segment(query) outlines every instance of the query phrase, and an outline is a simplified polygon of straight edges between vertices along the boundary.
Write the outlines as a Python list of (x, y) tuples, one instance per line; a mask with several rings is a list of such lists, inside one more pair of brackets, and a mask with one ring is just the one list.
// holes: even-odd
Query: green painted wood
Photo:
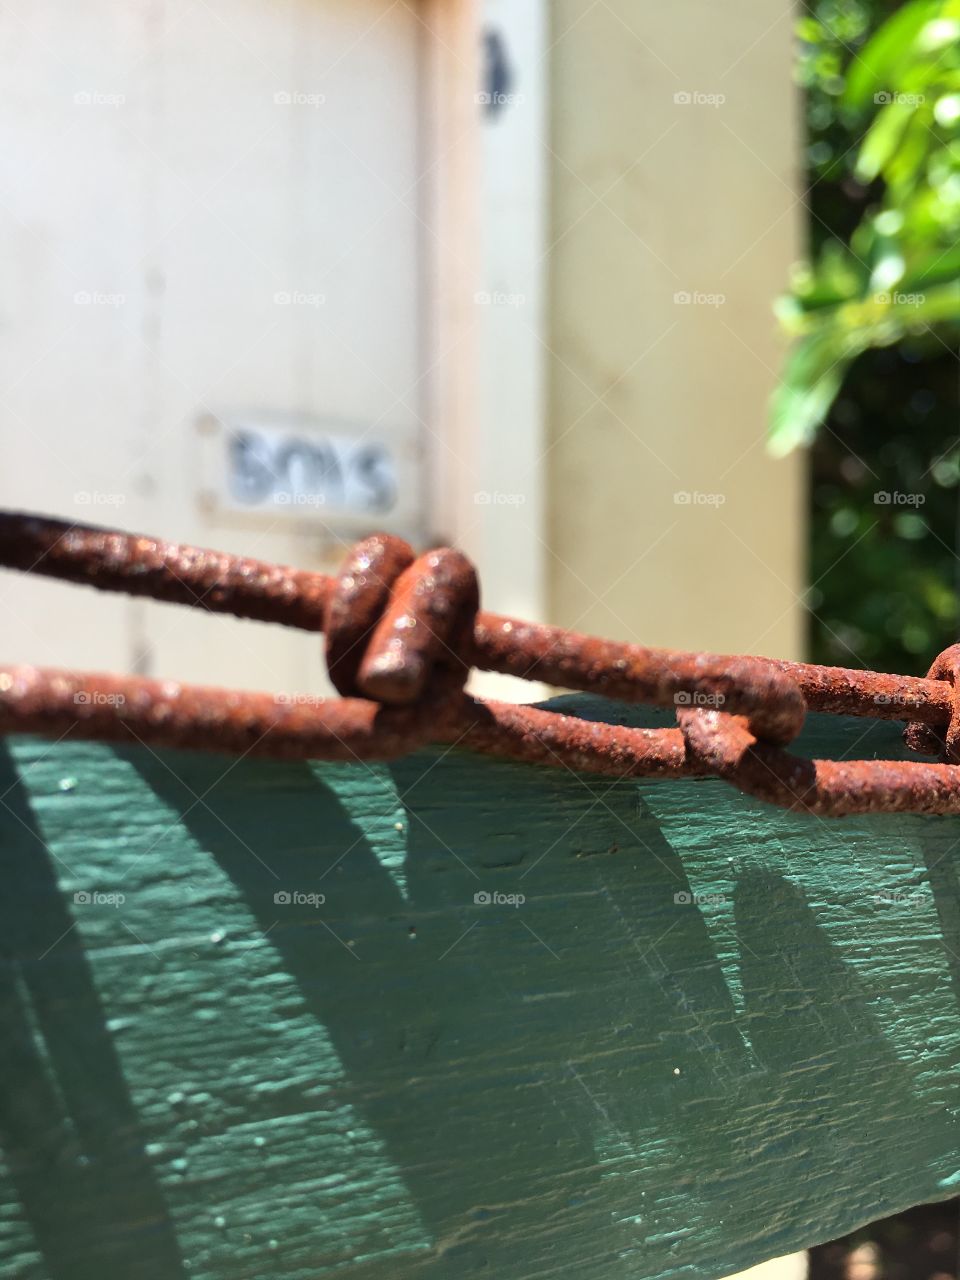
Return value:
[[(960, 907), (957, 820), (886, 816), (829, 822), (770, 809), (714, 781), (616, 782), (437, 751), (389, 766), (284, 765), (13, 737), (0, 750), (0, 848), (3, 860), (0, 1008), (0, 1275), (34, 1280), (355, 1277), (359, 1280), (710, 1278), (831, 1236), (879, 1215), (955, 1192), (960, 1178)], [(801, 747), (824, 755), (900, 755), (896, 726), (813, 717)], [(637, 724), (651, 715), (582, 698), (561, 700), (565, 710)], [(476, 894), (524, 895), (523, 904), (478, 902)]]

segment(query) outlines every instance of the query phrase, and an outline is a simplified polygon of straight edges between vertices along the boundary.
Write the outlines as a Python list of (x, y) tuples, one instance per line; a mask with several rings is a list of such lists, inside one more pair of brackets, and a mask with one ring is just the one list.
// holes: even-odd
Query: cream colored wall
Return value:
[[(42, 511), (72, 522), (107, 524), (328, 572), (336, 567), (356, 533), (328, 525), (322, 510), (295, 524), (270, 512), (235, 515), (209, 509), (198, 427), (215, 414), (301, 415), (419, 433), (425, 459), (439, 449), (425, 383), (435, 358), (425, 319), (435, 303), (427, 269), (437, 218), (426, 180), (440, 164), (426, 135), (427, 48), (443, 50), (414, 5), (381, 0), (240, 0), (228, 6), (134, 6), (103, 0), (79, 8), (58, 0), (36, 0), (1, 54), (0, 130), (8, 180), (0, 218), (7, 285), (0, 327), (0, 429), (6, 465), (0, 473), (0, 506)], [(4, 573), (0, 577), (4, 661), (120, 670), (251, 688), (325, 688), (321, 644), (296, 632)], [(423, 500), (420, 541), (433, 535), (433, 513)], [(471, 63), (458, 73), (473, 109)]]
[[(546, 133), (545, 0), (428, 0), (424, 7), (430, 35), (425, 43), (432, 89), (428, 118), (436, 161), (428, 175), (437, 232), (430, 244), (431, 289), (436, 301), (432, 316), (430, 365), (425, 380), (429, 415), (437, 425), (438, 444), (433, 465), (432, 536), (463, 549), (479, 569), (484, 608), (538, 619), (543, 614), (543, 470), (544, 370), (542, 356), (544, 269), (540, 261), (545, 234), (548, 157), (542, 143)], [(482, 101), (486, 82), (481, 51), (484, 32), (495, 25), (509, 43), (511, 59), (524, 83), (520, 101), (490, 121)], [(469, 687), (473, 693), (529, 701), (542, 691), (509, 677), (473, 672)]]
[[(803, 460), (772, 461), (764, 452), (767, 400), (780, 368), (781, 349), (770, 307), (800, 249), (798, 98), (791, 82), (791, 14), (788, 6), (753, 0), (734, 6), (675, 0), (669, 4), (614, 0), (588, 7), (580, 0), (556, 0), (550, 7), (552, 137), (548, 453), (549, 616), (557, 623), (598, 634), (660, 645), (794, 656), (801, 654), (805, 508)], [(705, 296), (685, 304), (674, 300), (681, 293)], [(677, 496), (700, 495), (686, 505)]]

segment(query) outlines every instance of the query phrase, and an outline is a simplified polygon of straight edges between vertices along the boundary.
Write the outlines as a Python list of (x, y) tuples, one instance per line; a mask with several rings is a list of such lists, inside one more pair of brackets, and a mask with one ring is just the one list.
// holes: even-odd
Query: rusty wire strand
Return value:
[[(396, 758), (430, 743), (452, 744), (512, 759), (619, 777), (718, 777), (767, 802), (828, 817), (868, 812), (960, 813), (960, 726), (954, 685), (960, 645), (944, 651), (923, 678), (740, 656), (683, 653), (599, 639), (480, 611), (474, 566), (460, 553), (443, 547), (418, 557), (406, 543), (390, 535), (376, 535), (356, 544), (337, 578), (136, 535), (17, 513), (0, 513), (0, 565), (91, 586), (326, 634), (327, 666), (340, 698), (297, 697), (216, 689), (136, 677), (14, 667), (0, 667), (0, 730), (76, 737), (292, 759), (382, 760)], [(632, 702), (676, 708), (677, 728), (652, 730), (601, 724), (537, 708), (471, 698), (463, 689), (472, 667)], [(905, 740), (912, 749), (940, 757), (940, 761), (807, 761), (784, 750), (800, 731), (807, 710), (910, 721)]]

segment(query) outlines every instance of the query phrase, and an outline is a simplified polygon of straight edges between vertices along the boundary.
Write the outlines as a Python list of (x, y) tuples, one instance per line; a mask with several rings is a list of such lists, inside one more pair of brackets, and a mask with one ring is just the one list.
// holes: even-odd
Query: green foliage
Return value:
[(888, 6), (833, 2), (817, 6), (800, 20), (799, 78), (808, 90), (811, 133), (810, 157), (813, 180), (840, 183), (851, 204), (846, 224), (833, 230), (825, 219), (814, 239), (813, 264), (800, 269), (779, 308), (781, 320), (794, 340), (772, 408), (770, 447), (781, 454), (811, 440), (832, 404), (854, 359), (869, 349), (890, 346), (912, 336), (929, 336), (952, 347), (960, 331), (960, 0), (912, 0), (885, 16)]
[[(960, 469), (957, 345), (960, 250), (955, 199), (957, 126), (939, 102), (955, 93), (958, 41), (953, 38), (931, 54), (924, 31), (951, 7), (936, 3), (897, 4), (892, 0), (812, 0), (799, 25), (798, 77), (806, 93), (810, 266), (797, 273), (793, 294), (780, 308), (796, 338), (776, 407), (776, 447), (782, 452), (812, 435), (810, 649), (815, 661), (922, 673), (936, 652), (958, 638), (958, 501)], [(922, 104), (895, 99), (892, 94), (921, 93), (919, 75), (931, 100)], [(877, 294), (924, 294), (923, 298), (888, 300)], [(935, 47), (947, 28), (933, 31)], [(889, 492), (890, 503), (874, 500)]]
[(960, 453), (957, 444), (957, 369), (955, 360), (939, 347), (936, 355), (912, 340), (892, 348), (868, 352), (854, 364), (812, 450), (810, 613), (812, 655), (817, 661), (846, 666), (868, 666), (922, 675), (937, 652), (958, 638), (957, 586), (960, 565), (955, 554)]

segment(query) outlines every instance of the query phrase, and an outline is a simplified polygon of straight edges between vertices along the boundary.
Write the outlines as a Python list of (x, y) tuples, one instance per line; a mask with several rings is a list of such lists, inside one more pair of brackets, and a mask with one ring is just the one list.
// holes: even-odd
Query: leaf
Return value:
[(928, 23), (939, 17), (942, 11), (941, 0), (911, 0), (887, 20), (855, 57), (849, 70), (844, 98), (846, 105), (861, 107), (866, 106), (878, 91), (888, 91), (898, 84), (902, 67), (912, 59), (915, 45)]
[(837, 239), (826, 241), (814, 270), (805, 264), (794, 272), (792, 283), (792, 300), (796, 306), (782, 310), (782, 317), (786, 322), (807, 311), (813, 311), (826, 307), (833, 307), (838, 303), (861, 295), (868, 284), (868, 273), (864, 266), (851, 252), (849, 248)]
[(929, 287), (949, 281), (957, 281), (960, 276), (960, 245), (953, 245), (942, 252), (937, 245), (932, 245), (922, 257), (915, 259), (910, 263), (901, 283), (902, 290), (906, 292), (917, 292)]
[(905, 300), (904, 305), (896, 308), (896, 319), (902, 323), (904, 329), (920, 329), (947, 324), (956, 328), (960, 323), (960, 280), (955, 279), (933, 287), (906, 289), (902, 287), (893, 297)]
[[(779, 455), (809, 441), (827, 414), (851, 363), (863, 351), (931, 333), (942, 342), (955, 342), (960, 329), (960, 43), (960, 0), (909, 0), (880, 27), (848, 68), (845, 104), (862, 107), (872, 98), (881, 107), (862, 141), (854, 172), (862, 186), (884, 180), (882, 203), (867, 204), (846, 243), (836, 236), (826, 241), (815, 264), (795, 273), (791, 295), (776, 307), (782, 328), (794, 338), (771, 408), (770, 449)], [(835, 75), (823, 82), (821, 70), (820, 92), (832, 94)]]
[(893, 156), (916, 109), (914, 105), (895, 98), (882, 108), (865, 136), (856, 163), (856, 176), (861, 182), (869, 183), (879, 176)]
[(796, 341), (788, 355), (782, 380), (772, 397), (768, 449), (776, 456), (783, 456), (810, 442), (817, 428), (825, 418), (839, 390), (848, 366), (862, 348), (857, 345), (849, 346), (836, 330), (832, 328), (810, 334)]
[(895, 151), (884, 164), (884, 176), (889, 186), (897, 189), (897, 199), (903, 200), (923, 177), (932, 143), (936, 141), (930, 130), (926, 119), (918, 112), (910, 119)]

